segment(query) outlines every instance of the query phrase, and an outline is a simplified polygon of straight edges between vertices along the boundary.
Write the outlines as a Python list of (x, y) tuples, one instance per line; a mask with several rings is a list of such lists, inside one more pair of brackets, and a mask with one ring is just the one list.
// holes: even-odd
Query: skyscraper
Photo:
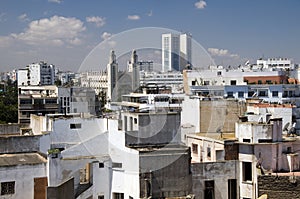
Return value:
[(187, 33), (184, 33), (180, 35), (180, 70), (183, 70), (187, 65), (191, 65), (192, 57), (192, 48), (191, 50), (192, 45), (191, 38), (191, 34)]
[(178, 35), (180, 34), (166, 33), (168, 34), (162, 34), (162, 71), (165, 72), (174, 70), (181, 71), (184, 67), (185, 69), (186, 65), (191, 63), (191, 35), (186, 33), (182, 34)]

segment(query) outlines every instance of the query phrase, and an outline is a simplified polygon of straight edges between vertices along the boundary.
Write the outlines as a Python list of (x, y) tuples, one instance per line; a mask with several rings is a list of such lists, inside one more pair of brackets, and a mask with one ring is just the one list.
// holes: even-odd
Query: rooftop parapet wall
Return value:
[(7, 137), (0, 137), (0, 154), (10, 153), (31, 152), (39, 151), (40, 140), (40, 136), (11, 136)]

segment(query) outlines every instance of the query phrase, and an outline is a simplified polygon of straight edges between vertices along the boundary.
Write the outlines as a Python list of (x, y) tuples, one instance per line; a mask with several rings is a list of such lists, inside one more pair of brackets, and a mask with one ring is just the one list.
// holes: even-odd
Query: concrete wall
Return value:
[(238, 138), (239, 142), (245, 142), (242, 140), (247, 139), (251, 140), (250, 141), (250, 143), (258, 143), (260, 139), (267, 140), (271, 140), (273, 139), (272, 134), (273, 136), (273, 126), (270, 124), (263, 123), (263, 124), (251, 122), (245, 122), (241, 123), (236, 123), (236, 137)]
[(220, 199), (227, 199), (228, 197), (228, 180), (231, 179), (236, 179), (237, 181), (237, 186), (236, 188), (237, 192), (237, 196), (239, 195), (238, 190), (239, 174), (238, 176), (239, 171), (238, 162), (236, 161), (227, 161), (223, 162), (203, 163), (193, 163), (192, 165), (193, 185), (193, 189), (192, 191), (194, 195), (195, 193), (195, 198), (200, 199), (205, 199), (204, 193), (205, 185), (205, 181), (212, 180), (214, 181), (214, 197)]
[(34, 178), (37, 178), (46, 177), (46, 164), (39, 164), (35, 165), (23, 165), (4, 167), (0, 167), (0, 182), (8, 182), (15, 181), (15, 194), (11, 195), (1, 195), (1, 199), (19, 199), (30, 198), (34, 198)]
[[(52, 131), (50, 135), (51, 137), (51, 144), (54, 145), (60, 145), (63, 147), (67, 147), (71, 145), (75, 145), (90, 139), (106, 131), (107, 125), (106, 120), (97, 118), (74, 118), (76, 117), (67, 119), (65, 118), (61, 119), (57, 119), (54, 121), (53, 128), (53, 133)], [(82, 126), (80, 127), (71, 129), (71, 124), (77, 124)]]
[(16, 134), (20, 134), (20, 129), (21, 125), (19, 124), (0, 124), (0, 135), (7, 135)]
[(168, 144), (166, 143), (179, 143), (181, 139), (180, 128), (180, 112), (158, 112), (156, 113), (143, 113), (138, 115), (138, 131), (131, 131), (126, 132), (126, 146), (143, 145)]
[(238, 120), (238, 116), (243, 115), (246, 109), (246, 107), (244, 103), (236, 101), (237, 100), (217, 100), (215, 101), (200, 101), (200, 131), (203, 132), (211, 133), (211, 132), (215, 133), (218, 128), (221, 128), (221, 131), (225, 133), (228, 132), (234, 132), (235, 128), (235, 124)]
[[(203, 162), (213, 162), (220, 161), (224, 160), (225, 153), (224, 148), (224, 142), (219, 140), (213, 139), (206, 137), (199, 136), (193, 135), (188, 135), (187, 138), (187, 146), (189, 146), (192, 150), (193, 148), (193, 145), (197, 145), (197, 153), (193, 152), (193, 150), (191, 151), (192, 162), (198, 163)], [(210, 157), (209, 157), (208, 153), (210, 149)]]
[(239, 142), (257, 143), (266, 142), (275, 142), (282, 141), (282, 120), (280, 119), (271, 119), (269, 123), (248, 122), (237, 122), (236, 125), (235, 136), (238, 138)]
[(200, 100), (197, 96), (193, 98), (189, 96), (185, 96), (184, 101), (182, 102), (181, 121), (181, 133), (182, 133), (181, 137), (182, 142), (185, 142), (185, 135), (188, 133), (196, 133), (200, 132)]
[(152, 196), (152, 198), (175, 197), (183, 197), (188, 195), (192, 193), (192, 177), (190, 167), (190, 150), (186, 147), (177, 147), (171, 148), (171, 146), (163, 148), (144, 151), (140, 151), (140, 194), (139, 198), (149, 197)]
[(74, 199), (74, 179), (72, 178), (59, 185), (54, 187), (50, 187), (50, 185), (47, 189), (47, 199)]
[(39, 142), (40, 136), (10, 136), (8, 137), (0, 137), (0, 154), (7, 153), (15, 153), (28, 152), (39, 151), (40, 147), (40, 140)]
[(292, 174), (289, 176), (282, 176), (268, 175), (264, 175), (258, 176), (258, 195), (260, 196), (264, 194), (267, 194), (268, 198), (276, 199), (289, 198), (300, 198), (300, 177), (298, 176), (294, 176), (293, 178)]

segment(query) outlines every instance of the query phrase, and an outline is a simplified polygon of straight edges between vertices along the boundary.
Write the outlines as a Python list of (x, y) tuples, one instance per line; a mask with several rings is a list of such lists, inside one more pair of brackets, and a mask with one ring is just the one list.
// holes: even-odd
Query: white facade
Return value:
[(51, 64), (49, 66), (48, 64), (44, 62), (39, 62), (41, 63), (34, 63), (27, 66), (26, 65), (26, 69), (22, 69), (18, 70), (18, 86), (33, 85), (53, 85), (55, 80), (55, 66)]
[[(139, 198), (139, 152), (135, 150), (125, 147), (125, 133), (118, 130), (118, 120), (90, 118), (78, 118), (74, 117), (73, 119), (55, 120), (53, 124), (53, 130), (50, 134), (51, 145), (55, 148), (65, 148), (62, 152), (58, 154), (59, 159), (51, 155), (49, 158), (49, 168), (48, 172), (49, 176), (48, 186), (56, 186), (64, 182), (69, 178), (74, 177), (75, 186), (75, 190), (80, 187), (83, 179), (79, 176), (82, 176), (84, 169), (88, 164), (89, 170), (90, 178), (86, 179), (92, 186), (82, 194), (79, 198), (86, 198), (92, 196), (96, 199), (100, 196), (104, 196), (104, 198), (113, 198), (114, 193), (120, 193), (124, 194), (124, 198)], [(68, 174), (62, 174), (68, 169)]]
[(180, 34), (180, 65), (181, 69), (184, 69), (187, 65), (191, 65), (192, 63), (192, 42), (191, 35), (187, 33), (183, 33), (185, 34)]
[(15, 199), (34, 198), (35, 193), (34, 192), (35, 183), (35, 179), (40, 178), (46, 178), (47, 174), (46, 164), (47, 160), (38, 154), (36, 153), (19, 153), (17, 154), (4, 154), (0, 155), (1, 164), (0, 167), (0, 183), (1, 185), (8, 182), (14, 183), (14, 186), (9, 188), (14, 189), (14, 194), (1, 194), (5, 190), (1, 190), (2, 186), (0, 186), (0, 193), (1, 191), (0, 199)]
[(175, 70), (179, 70), (180, 62), (180, 39), (179, 35), (175, 34), (167, 33), (169, 34), (162, 34), (162, 71), (165, 72)]
[(91, 88), (87, 87), (68, 87), (70, 88), (59, 87), (58, 90), (59, 110), (60, 113), (88, 113), (94, 115), (96, 114), (98, 105), (97, 103), (95, 90)]
[(182, 92), (183, 92), (183, 78), (182, 73), (178, 72), (164, 72), (166, 73), (149, 72), (141, 71), (140, 74), (140, 85), (143, 86), (151, 85), (158, 86), (165, 86), (170, 87), (172, 88), (172, 92), (177, 92), (175, 93)]
[(294, 69), (294, 64), (292, 64), (291, 60), (287, 58), (270, 58), (268, 59), (258, 59), (256, 65), (257, 63), (257, 67), (265, 69)]
[(106, 91), (108, 87), (107, 77), (107, 73), (103, 71), (88, 71), (90, 72), (85, 72), (81, 73), (81, 87), (85, 87), (92, 88), (94, 89), (97, 95), (98, 95), (100, 91)]
[(191, 39), (191, 35), (186, 33), (181, 34), (165, 33), (167, 34), (162, 34), (162, 72), (165, 72), (174, 70), (181, 71), (187, 64), (191, 64), (192, 44)]
[(186, 138), (186, 134), (191, 133), (196, 133), (200, 132), (200, 101), (199, 97), (195, 96), (196, 97), (189, 96), (185, 96), (183, 102), (182, 101), (181, 124), (182, 142), (184, 142), (185, 144)]

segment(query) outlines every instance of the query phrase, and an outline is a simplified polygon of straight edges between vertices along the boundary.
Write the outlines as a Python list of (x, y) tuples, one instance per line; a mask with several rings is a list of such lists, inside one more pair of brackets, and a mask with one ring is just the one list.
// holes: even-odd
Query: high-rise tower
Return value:
[(192, 49), (191, 34), (187, 33), (182, 33), (184, 34), (180, 34), (180, 70), (182, 70), (188, 66), (188, 65), (191, 66), (192, 58)]
[(180, 34), (166, 33), (168, 34), (162, 34), (162, 71), (165, 72), (175, 70), (180, 71), (185, 68), (187, 64), (191, 64), (191, 35), (186, 33), (182, 34), (178, 35)]

